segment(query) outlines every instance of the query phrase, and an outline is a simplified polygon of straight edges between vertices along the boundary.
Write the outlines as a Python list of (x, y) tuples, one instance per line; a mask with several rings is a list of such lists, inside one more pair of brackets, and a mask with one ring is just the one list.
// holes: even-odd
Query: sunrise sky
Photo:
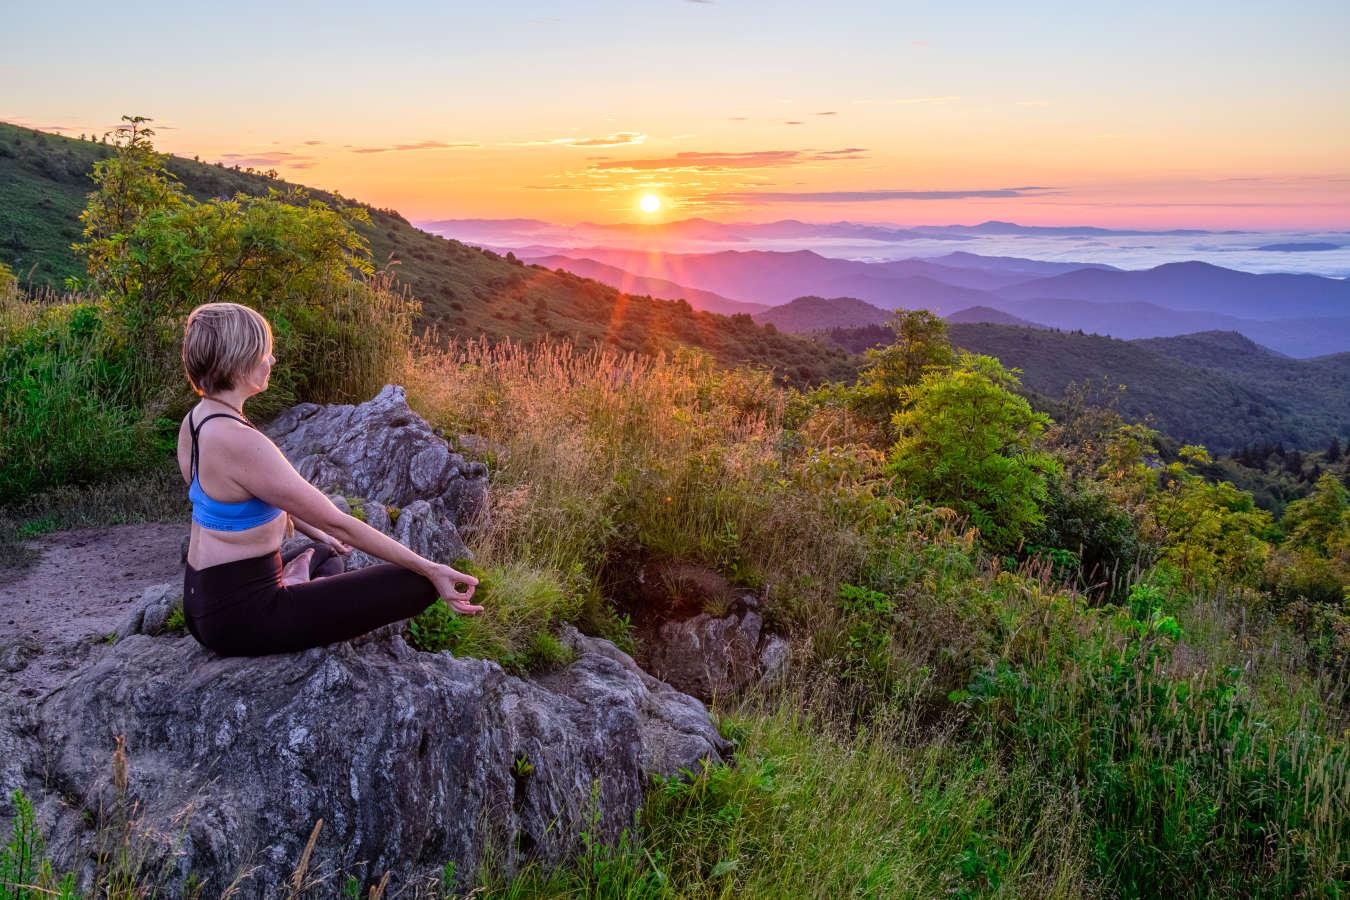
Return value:
[[(1023, 223), (1242, 228), (1350, 228), (1350, 5), (1343, 2), (1134, 4), (1046, 3), (805, 3), (668, 0), (555, 3), (105, 3), (17, 4), (6, 12), (6, 51), (0, 58), (0, 120), (75, 135), (112, 129), (123, 112), (154, 116), (159, 149), (280, 172), (285, 178), (398, 209), (410, 218), (531, 217), (560, 222), (666, 220), (698, 215), (725, 221), (839, 220), (948, 225), (1002, 219)], [(638, 208), (644, 193), (662, 199), (654, 214)]]

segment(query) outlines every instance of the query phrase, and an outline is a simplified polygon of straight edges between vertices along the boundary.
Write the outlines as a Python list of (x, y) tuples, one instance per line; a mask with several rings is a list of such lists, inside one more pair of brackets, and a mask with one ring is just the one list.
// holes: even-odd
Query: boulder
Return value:
[[(693, 769), (728, 750), (701, 703), (646, 674), (613, 644), (563, 627), (562, 640), (573, 652), (573, 663), (532, 681), (509, 676), (496, 663), (412, 650), (397, 633), (364, 642), (258, 658), (221, 658), (179, 633), (132, 634), (103, 649), (33, 707), (0, 700), (0, 745), (7, 750), (6, 781), (18, 775), (35, 806), (57, 868), (76, 871), (85, 889), (94, 876), (92, 821), (128, 809), (144, 878), (154, 877), (166, 896), (181, 896), (192, 879), (213, 897), (237, 881), (239, 897), (278, 897), (302, 854), (316, 818), (325, 820), (309, 860), (310, 876), (324, 880), (320, 895), (332, 897), (351, 875), (366, 889), (390, 871), (392, 887), (430, 883), (449, 861), (463, 880), (484, 860), (506, 873), (528, 858), (558, 863), (579, 850), (581, 831), (611, 841), (634, 823), (648, 777)], [(120, 736), (124, 741), (125, 767), (110, 764)], [(148, 607), (173, 589), (147, 590)], [(11, 816), (7, 783), (0, 818)]]
[[(387, 384), (373, 399), (359, 405), (302, 403), (285, 411), (264, 429), (301, 474), (325, 493), (357, 499), (352, 512), (421, 553), (444, 563), (470, 556), (461, 536), (484, 524), (479, 517), (485, 513), (488, 481), (486, 465), (451, 451), (446, 442), (408, 406), (403, 387)], [(353, 554), (349, 568), (370, 564), (372, 560), (364, 554)]]
[(724, 616), (702, 613), (687, 619), (667, 621), (661, 624), (644, 660), (653, 674), (674, 686), (706, 701), (729, 696), (754, 683), (765, 681), (780, 675), (787, 665), (789, 644), (782, 638), (764, 631), (762, 617), (754, 610), (755, 597), (741, 597), (732, 612)]

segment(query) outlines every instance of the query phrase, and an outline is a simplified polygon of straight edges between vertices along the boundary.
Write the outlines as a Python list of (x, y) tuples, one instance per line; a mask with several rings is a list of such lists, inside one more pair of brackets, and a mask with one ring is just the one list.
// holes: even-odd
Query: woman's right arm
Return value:
[[(232, 473), (237, 482), (255, 496), (307, 522), (346, 543), (371, 555), (419, 573), (430, 580), (444, 599), (457, 611), (469, 615), (483, 608), (468, 603), (478, 582), (475, 577), (425, 558), (364, 522), (338, 509), (330, 499), (300, 475), (275, 445), (264, 435), (251, 429), (240, 429), (252, 433), (240, 433), (236, 470)], [(460, 590), (457, 584), (467, 584), (467, 590)]]

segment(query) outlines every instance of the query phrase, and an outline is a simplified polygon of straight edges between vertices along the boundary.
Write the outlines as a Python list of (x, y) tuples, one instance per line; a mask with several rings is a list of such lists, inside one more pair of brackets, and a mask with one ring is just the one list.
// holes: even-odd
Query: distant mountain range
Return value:
[(618, 268), (588, 259), (580, 259), (557, 255), (526, 258), (528, 263), (551, 269), (559, 269), (604, 283), (628, 294), (647, 295), (664, 299), (683, 299), (696, 309), (730, 315), (737, 313), (754, 314), (770, 308), (764, 304), (743, 302), (729, 299), (712, 292), (689, 288), (664, 279), (635, 276)]
[(1139, 236), (1189, 236), (1246, 234), (1236, 230), (1220, 231), (1197, 229), (1143, 230), (1114, 229), (1091, 226), (1030, 226), (993, 220), (974, 225), (926, 225), (909, 227), (842, 221), (815, 224), (791, 219), (762, 223), (723, 223), (697, 217), (675, 221), (642, 223), (583, 223), (564, 225), (536, 219), (444, 219), (419, 221), (414, 224), (428, 231), (461, 240), (487, 243), (548, 242), (549, 236), (567, 236), (570, 246), (591, 239), (611, 242), (618, 239), (705, 241), (727, 243), (799, 239), (846, 240), (886, 243), (903, 243), (918, 240), (969, 241), (980, 236), (1001, 235), (1068, 237)]
[[(1144, 270), (1121, 270), (1109, 266), (981, 256), (960, 251), (933, 258), (875, 262), (831, 258), (809, 250), (785, 252), (759, 250), (680, 254), (595, 247), (548, 258), (548, 265), (603, 279), (609, 284), (650, 283), (650, 293), (684, 297), (697, 308), (728, 310), (738, 301), (778, 307), (800, 297), (845, 297), (882, 309), (927, 308), (945, 317), (975, 306), (995, 310), (1019, 320), (1066, 330), (1079, 330), (1128, 339), (1217, 330), (1235, 331), (1290, 356), (1309, 357), (1350, 349), (1350, 281), (1311, 275), (1245, 273), (1199, 262), (1171, 263)], [(798, 308), (775, 321), (776, 326), (800, 332), (839, 326), (841, 317), (817, 303), (808, 309)], [(712, 292), (716, 299), (699, 300), (696, 291)]]

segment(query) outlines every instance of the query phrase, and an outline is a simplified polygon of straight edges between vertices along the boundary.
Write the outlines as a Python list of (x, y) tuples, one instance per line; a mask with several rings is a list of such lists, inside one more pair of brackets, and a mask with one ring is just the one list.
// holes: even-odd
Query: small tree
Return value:
[(1312, 493), (1306, 498), (1292, 502), (1286, 507), (1281, 523), (1287, 535), (1287, 544), (1300, 549), (1308, 549), (1324, 557), (1331, 556), (1340, 547), (1350, 542), (1350, 495), (1333, 474), (1324, 472), (1318, 480)]
[(915, 494), (932, 503), (952, 508), (971, 519), (991, 545), (1005, 549), (1013, 547), (1043, 520), (1041, 506), (1047, 499), (1046, 477), (1060, 472), (1059, 464), (1037, 445), (1050, 417), (1033, 411), (1026, 399), (1012, 392), (1019, 382), (1015, 374), (992, 357), (962, 353), (953, 368), (931, 368), (918, 384), (899, 389), (903, 409), (892, 417), (897, 438), (891, 450), (889, 467)]
[(951, 366), (956, 356), (947, 337), (947, 322), (926, 309), (913, 310), (896, 310), (888, 325), (895, 334), (896, 340), (884, 348), (872, 348), (865, 351), (867, 363), (860, 373), (851, 393), (851, 406), (866, 417), (889, 425), (893, 416), (904, 406), (903, 391), (919, 383), (927, 372)]

